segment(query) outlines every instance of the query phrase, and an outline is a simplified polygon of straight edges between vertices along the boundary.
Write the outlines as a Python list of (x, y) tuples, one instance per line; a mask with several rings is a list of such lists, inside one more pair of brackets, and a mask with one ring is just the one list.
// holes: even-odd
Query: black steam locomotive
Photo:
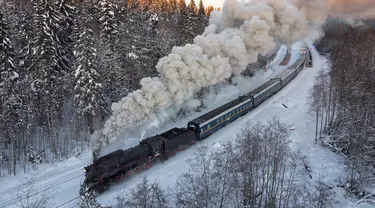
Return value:
[(86, 174), (84, 182), (81, 188), (80, 194), (83, 195), (85, 191), (92, 190), (102, 194), (110, 185), (141, 171), (150, 168), (156, 161), (164, 161), (178, 152), (186, 149), (197, 142), (204, 139), (233, 121), (247, 113), (259, 105), (271, 96), (280, 90), (298, 75), (305, 65), (311, 66), (311, 56), (307, 48), (301, 48), (301, 56), (293, 65), (274, 78), (255, 89), (249, 93), (223, 105), (187, 123), (187, 128), (173, 128), (161, 134), (144, 139), (137, 146), (124, 150), (118, 150), (102, 157), (97, 160), (92, 164), (84, 168)]

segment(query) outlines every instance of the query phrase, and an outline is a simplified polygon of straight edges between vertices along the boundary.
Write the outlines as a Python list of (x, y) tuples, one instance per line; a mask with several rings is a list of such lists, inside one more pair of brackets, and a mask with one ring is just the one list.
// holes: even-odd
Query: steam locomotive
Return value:
[(124, 150), (120, 149), (102, 157), (95, 161), (90, 165), (84, 168), (85, 174), (85, 180), (81, 187), (80, 195), (82, 196), (86, 192), (91, 190), (97, 193), (101, 193), (108, 189), (110, 185), (141, 171), (149, 168), (158, 161), (164, 161), (178, 152), (186, 149), (197, 142), (203, 140), (228, 124), (252, 110), (280, 90), (296, 77), (301, 70), (306, 66), (311, 66), (311, 55), (308, 49), (304, 47), (301, 50), (301, 56), (294, 64), (274, 78), (258, 87), (251, 92), (221, 106), (189, 122), (186, 128), (174, 128), (160, 134), (144, 139), (137, 146)]

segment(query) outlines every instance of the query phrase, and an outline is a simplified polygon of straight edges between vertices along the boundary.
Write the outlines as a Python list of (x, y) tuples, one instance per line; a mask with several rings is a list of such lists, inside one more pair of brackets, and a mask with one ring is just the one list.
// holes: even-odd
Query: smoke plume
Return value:
[(362, 19), (367, 18), (371, 18), (375, 16), (375, 2), (372, 0), (328, 0), (328, 7), (330, 8), (330, 12), (331, 12), (338, 16), (342, 17), (355, 18)]
[[(273, 50), (277, 43), (290, 44), (307, 37), (315, 38), (319, 36), (319, 28), (324, 22), (328, 13), (323, 7), (327, 2), (320, 0), (311, 1), (297, 0), (295, 5), (286, 0), (253, 0), (247, 3), (241, 3), (236, 0), (226, 0), (221, 12), (216, 11), (212, 13), (209, 26), (205, 30), (203, 34), (196, 37), (193, 44), (188, 44), (182, 47), (174, 47), (169, 55), (160, 59), (156, 68), (161, 77), (143, 78), (140, 83), (142, 87), (112, 105), (113, 114), (106, 122), (103, 130), (94, 134), (97, 140), (93, 150), (98, 152), (102, 146), (112, 142), (122, 133), (136, 128), (148, 121), (153, 120), (168, 109), (179, 109), (203, 87), (211, 86), (224, 81), (232, 75), (238, 75), (244, 70), (248, 64), (256, 62), (259, 56), (263, 56)], [(337, 1), (330, 0), (330, 2), (337, 3)]]

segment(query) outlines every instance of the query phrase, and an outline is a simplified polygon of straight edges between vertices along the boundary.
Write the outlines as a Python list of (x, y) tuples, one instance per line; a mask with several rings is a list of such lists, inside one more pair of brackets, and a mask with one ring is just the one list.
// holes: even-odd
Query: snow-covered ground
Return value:
[[(307, 114), (307, 102), (308, 90), (313, 84), (314, 77), (323, 64), (324, 59), (318, 56), (313, 48), (314, 67), (303, 70), (289, 85), (248, 114), (238, 119), (202, 142), (202, 143), (212, 147), (232, 139), (247, 122), (265, 121), (276, 115), (285, 122), (294, 126), (295, 130), (291, 134), (291, 138), (294, 143), (294, 147), (300, 149), (306, 156), (312, 170), (313, 181), (323, 175), (323, 179), (327, 184), (337, 185), (339, 177), (344, 178), (346, 174), (342, 158), (327, 149), (314, 145), (315, 123)], [(91, 162), (91, 152), (87, 151), (80, 156), (55, 165), (43, 165), (32, 174), (23, 174), (13, 177), (8, 177), (0, 180), (1, 187), (0, 192), (0, 207), (19, 207), (17, 194), (27, 178), (34, 178), (35, 191), (29, 191), (33, 198), (46, 194), (49, 198), (49, 208), (62, 207), (68, 208), (75, 207), (78, 200), (78, 192), (83, 179), (83, 167)], [(130, 178), (122, 183), (113, 187), (97, 198), (101, 204), (111, 205), (118, 191), (125, 187), (133, 186), (139, 182), (146, 174), (150, 180), (158, 180), (162, 186), (166, 187), (174, 184), (177, 178), (183, 173), (187, 172), (189, 167), (185, 160), (193, 155), (197, 147), (192, 147), (167, 160), (162, 164), (157, 164), (150, 169)], [(153, 132), (147, 132), (144, 136), (162, 132), (176, 126), (185, 126), (188, 121), (252, 89), (277, 74), (287, 66), (266, 72), (260, 71), (253, 79), (236, 78), (237, 86), (222, 85), (216, 97), (208, 97), (204, 100), (208, 108), (199, 113), (195, 113), (183, 119), (169, 123)], [(136, 145), (141, 138), (124, 138), (106, 147), (106, 151)], [(343, 191), (335, 187), (336, 197), (339, 202), (335, 207), (354, 207), (354, 204), (343, 197)], [(293, 51), (290, 63), (297, 59), (299, 51), (298, 43), (296, 44)], [(282, 104), (288, 105), (285, 109)]]
[[(314, 52), (314, 67), (305, 69), (289, 84), (281, 91), (266, 101), (260, 106), (214, 134), (200, 143), (205, 144), (210, 147), (214, 147), (229, 140), (233, 140), (237, 132), (246, 125), (249, 121), (255, 123), (259, 121), (265, 121), (276, 115), (283, 121), (294, 126), (295, 130), (291, 134), (291, 139), (294, 143), (295, 148), (300, 149), (303, 154), (307, 157), (307, 160), (311, 167), (313, 180), (317, 179), (322, 175), (323, 181), (334, 186), (338, 183), (339, 177), (345, 178), (345, 169), (342, 158), (328, 150), (314, 144), (315, 126), (315, 122), (307, 115), (308, 105), (307, 107), (308, 90), (313, 84), (314, 78), (325, 60), (320, 57)], [(113, 198), (122, 188), (134, 186), (142, 177), (147, 176), (151, 181), (158, 180), (163, 187), (172, 186), (180, 175), (188, 171), (189, 167), (186, 160), (194, 154), (196, 147), (191, 147), (172, 158), (162, 164), (158, 164), (151, 169), (133, 177), (123, 183), (113, 187), (97, 198), (99, 202), (106, 205), (110, 205), (114, 202)], [(343, 197), (343, 191), (337, 188), (337, 199), (339, 202), (336, 207), (353, 207), (353, 205)], [(282, 107), (284, 103), (288, 108)]]
[(270, 68), (276, 67), (284, 60), (288, 53), (288, 49), (286, 45), (282, 45), (276, 54), (273, 60), (267, 64), (267, 69)]
[[(232, 79), (233, 85), (221, 84), (215, 86), (216, 93), (207, 94), (202, 100), (207, 108), (199, 112), (195, 112), (183, 118), (177, 118), (170, 122), (160, 126), (155, 124), (152, 128), (146, 128), (151, 130), (144, 132), (141, 130), (138, 131), (139, 134), (135, 136), (126, 136), (115, 141), (102, 149), (100, 156), (103, 156), (116, 150), (120, 147), (124, 149), (137, 145), (139, 141), (150, 136), (166, 131), (174, 127), (186, 127), (188, 122), (199, 116), (228, 102), (235, 99), (239, 96), (249, 92), (275, 76), (292, 64), (300, 57), (300, 48), (305, 44), (302, 42), (296, 42), (291, 48), (291, 57), (288, 66), (274, 66), (267, 71), (259, 70), (254, 76), (250, 78), (238, 76)], [(277, 53), (283, 55), (283, 51), (287, 50), (287, 46), (282, 46)], [(278, 62), (278, 59), (284, 60), (282, 56), (275, 56), (273, 62)]]

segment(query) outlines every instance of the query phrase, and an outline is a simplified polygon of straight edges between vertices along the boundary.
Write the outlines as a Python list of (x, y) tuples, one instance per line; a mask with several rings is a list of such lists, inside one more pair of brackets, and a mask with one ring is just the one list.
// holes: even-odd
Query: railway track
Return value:
[[(28, 198), (36, 196), (36, 195), (44, 193), (60, 185), (77, 178), (84, 176), (84, 174), (81, 168), (79, 169), (74, 171), (68, 174), (61, 178), (59, 178), (55, 180), (51, 180), (52, 179), (56, 177), (56, 175), (52, 175), (47, 177), (43, 179), (43, 183), (36, 184), (33, 188), (35, 188), (35, 190), (39, 190), (41, 191), (36, 191), (30, 194), (26, 197), (22, 197), (20, 198), (16, 196), (10, 197), (10, 198), (6, 200), (2, 200), (3, 197), (0, 198), (0, 208), (6, 208), (17, 203), (21, 200), (24, 200)], [(56, 206), (53, 207), (56, 208), (75, 208), (79, 207), (78, 203), (80, 199), (80, 195), (76, 197), (72, 198)], [(282, 66), (288, 65), (289, 62), (292, 55), (288, 53), (288, 54), (280, 64)], [(185, 125), (180, 126), (184, 128)], [(48, 186), (44, 185), (48, 183)], [(4, 196), (4, 193), (0, 195)], [(48, 182), (50, 180), (52, 181)]]
[(76, 197), (74, 198), (69, 200), (63, 203), (59, 204), (60, 205), (53, 207), (56, 208), (62, 208), (66, 206), (64, 205), (68, 205), (72, 203), (77, 202), (77, 203), (68, 207), (73, 208), (80, 207), (76, 204), (78, 204), (77, 199), (78, 201), (80, 197)]
[[(17, 188), (20, 189), (29, 189), (30, 192), (26, 194), (22, 194), (22, 191), (20, 191), (21, 196), (14, 195), (15, 194), (13, 193), (18, 191), (14, 190), (13, 188), (14, 192), (10, 192), (8, 191), (9, 194), (1, 194), (0, 203), (0, 208), (6, 208), (12, 205), (14, 205), (20, 202), (20, 201), (29, 200), (38, 195), (41, 194), (45, 193), (60, 185), (77, 178), (84, 176), (84, 174), (81, 169), (72, 172), (62, 177), (55, 180), (50, 180), (56, 177), (56, 175), (52, 175), (48, 177), (44, 178), (42, 183), (30, 184), (23, 185)], [(12, 195), (12, 196), (7, 199), (3, 199), (7, 197), (8, 196), (6, 195)], [(27, 195), (25, 196), (22, 195)]]
[[(309, 53), (307, 53), (303, 62), (299, 62), (297, 63), (300, 59), (296, 61), (297, 64), (295, 67), (295, 63), (291, 64), (292, 68), (294, 65), (295, 69), (295, 70), (297, 74), (304, 68), (305, 68), (308, 63), (311, 63), (312, 60), (310, 60), (311, 56), (309, 56)], [(289, 64), (291, 58), (291, 54), (288, 54), (284, 59), (280, 65), (281, 66), (285, 65), (284, 66)], [(95, 197), (93, 203), (97, 203), (95, 199)], [(276, 77), (282, 74), (281, 72), (279, 75), (275, 76)], [(83, 200), (87, 201), (84, 198), (86, 197), (83, 197)], [(293, 80), (296, 76), (295, 76), (291, 79)], [(290, 80), (287, 83), (288, 85), (291, 80)], [(302, 66), (302, 69), (297, 67), (299, 67)], [(94, 197), (95, 195), (95, 190), (94, 192)], [(290, 73), (288, 70), (287, 73)], [(282, 89), (284, 87), (283, 85)], [(288, 76), (290, 76), (289, 74)], [(261, 84), (260, 86), (262, 86)], [(298, 70), (300, 71), (297, 71)], [(91, 194), (91, 191), (90, 192)]]
[(288, 53), (286, 57), (284, 59), (279, 65), (281, 66), (285, 66), (288, 65), (291, 58), (291, 53)]

